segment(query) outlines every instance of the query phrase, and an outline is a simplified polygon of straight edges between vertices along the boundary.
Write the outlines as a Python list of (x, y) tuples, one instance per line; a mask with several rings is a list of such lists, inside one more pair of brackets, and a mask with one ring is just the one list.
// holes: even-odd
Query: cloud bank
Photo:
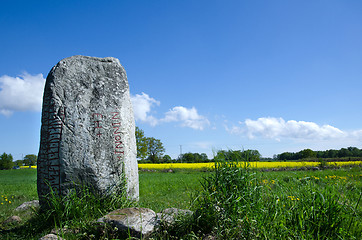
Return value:
[(231, 128), (226, 127), (227, 131), (233, 134), (245, 135), (252, 139), (252, 138), (259, 137), (265, 138), (274, 139), (278, 141), (282, 138), (302, 139), (313, 140), (318, 140), (339, 139), (347, 137), (360, 138), (362, 137), (362, 130), (351, 132), (343, 131), (337, 128), (330, 125), (319, 125), (313, 122), (299, 121), (292, 120), (286, 121), (281, 118), (276, 118), (268, 117), (266, 118), (259, 118), (256, 120), (246, 119), (245, 122), (239, 122), (239, 126), (234, 126)]
[(6, 75), (0, 76), (0, 114), (8, 116), (12, 115), (14, 111), (41, 111), (42, 103), (42, 99), (45, 81), (45, 80), (42, 74), (33, 75), (26, 73), (16, 77), (11, 77)]

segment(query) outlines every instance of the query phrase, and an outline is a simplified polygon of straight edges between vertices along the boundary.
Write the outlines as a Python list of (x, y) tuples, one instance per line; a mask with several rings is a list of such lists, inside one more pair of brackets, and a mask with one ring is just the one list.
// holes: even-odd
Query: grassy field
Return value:
[(0, 202), (0, 223), (12, 214), (12, 210), (24, 202), (34, 200), (38, 198), (37, 194), (36, 181), (36, 169), (23, 169), (19, 170), (0, 170), (0, 195), (1, 193)]
[[(185, 239), (201, 239), (207, 235), (222, 239), (276, 239), (280, 238), (299, 239), (338, 239), (360, 239), (362, 232), (362, 205), (361, 201), (362, 183), (362, 173), (361, 166), (357, 165), (355, 167), (335, 169), (329, 169), (321, 171), (277, 171), (263, 172), (250, 169), (240, 171), (232, 166), (221, 167), (215, 172), (186, 171), (178, 170), (171, 172), (154, 172), (140, 171), (140, 201), (137, 206), (150, 208), (158, 212), (165, 208), (172, 207), (190, 209), (195, 212), (195, 219), (189, 219), (174, 229), (165, 230), (155, 236), (155, 239), (177, 239), (178, 235)], [(14, 214), (12, 210), (23, 202), (32, 200), (37, 198), (36, 187), (36, 169), (31, 169), (0, 171), (0, 223)], [(44, 233), (37, 230), (33, 233), (11, 230), (0, 232), (0, 239), (38, 239)], [(85, 236), (83, 228), (81, 233), (66, 235), (66, 239), (92, 239), (93, 233)], [(85, 219), (81, 221), (91, 221), (94, 219)], [(89, 225), (82, 223), (85, 227)], [(66, 224), (71, 225), (71, 221)]]
[(173, 207), (188, 209), (195, 194), (197, 192), (201, 191), (201, 185), (200, 183), (201, 179), (210, 173), (199, 172), (191, 171), (193, 172), (181, 171), (176, 173), (162, 172), (140, 172), (139, 178), (140, 184), (140, 206), (153, 209), (154, 211), (159, 212), (163, 209)]

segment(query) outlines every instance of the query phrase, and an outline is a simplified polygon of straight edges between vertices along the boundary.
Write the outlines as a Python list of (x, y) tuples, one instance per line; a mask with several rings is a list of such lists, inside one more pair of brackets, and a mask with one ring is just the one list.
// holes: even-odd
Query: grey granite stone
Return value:
[(105, 216), (97, 220), (97, 222), (110, 224), (114, 227), (116, 227), (121, 231), (130, 232), (131, 236), (138, 238), (147, 239), (153, 232), (157, 223), (157, 217), (156, 213), (152, 210), (147, 208), (126, 208), (124, 209), (120, 209), (113, 211), (109, 213)]
[(37, 166), (38, 175), (37, 182), (39, 199), (41, 206), (46, 200), (46, 196), (50, 191), (49, 185), (57, 193), (63, 196), (76, 186), (83, 185), (89, 186), (96, 192), (102, 194), (109, 194), (120, 183), (122, 176), (126, 176), (128, 197), (138, 199), (139, 192), (138, 181), (138, 167), (136, 157), (135, 124), (126, 72), (117, 58), (100, 58), (81, 56), (74, 56), (62, 60), (52, 68), (46, 79), (43, 101), (41, 134), (40, 147)]
[(159, 222), (167, 226), (172, 225), (176, 220), (178, 218), (182, 216), (188, 215), (189, 216), (193, 214), (193, 212), (189, 210), (180, 209), (174, 208), (168, 208), (161, 211), (163, 212), (157, 213), (157, 217), (158, 221)]
[(39, 207), (39, 201), (37, 200), (32, 200), (34, 201), (25, 202), (13, 210), (18, 211), (22, 211), (27, 210), (31, 208), (35, 208)]
[(54, 234), (48, 234), (44, 236), (39, 239), (40, 240), (64, 240), (64, 239)]

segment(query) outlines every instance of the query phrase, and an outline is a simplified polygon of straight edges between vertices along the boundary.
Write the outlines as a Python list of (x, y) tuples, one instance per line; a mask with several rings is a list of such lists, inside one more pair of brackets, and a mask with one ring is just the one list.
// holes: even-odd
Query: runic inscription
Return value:
[(38, 184), (39, 184), (43, 194), (46, 194), (49, 187), (51, 187), (53, 191), (61, 193), (61, 181), (59, 156), (60, 150), (60, 143), (62, 135), (63, 121), (65, 117), (65, 112), (63, 107), (56, 111), (55, 105), (51, 100), (49, 94), (45, 94), (44, 99), (41, 134), (42, 134), (41, 141), (41, 148), (39, 153), (38, 170)]
[(121, 160), (123, 159), (124, 152), (122, 139), (120, 129), (121, 125), (120, 118), (120, 113), (118, 112), (112, 112), (112, 125), (113, 129), (114, 147), (114, 152), (116, 159)]
[(99, 113), (93, 113), (92, 118), (93, 116), (94, 131), (96, 135), (96, 136), (101, 137), (103, 134), (103, 126), (102, 128), (103, 122), (103, 115)]

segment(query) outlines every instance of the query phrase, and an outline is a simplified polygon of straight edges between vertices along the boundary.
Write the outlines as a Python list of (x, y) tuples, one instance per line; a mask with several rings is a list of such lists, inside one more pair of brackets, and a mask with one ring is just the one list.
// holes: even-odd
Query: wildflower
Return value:
[(11, 204), (11, 201), (9, 201), (9, 204)]
[(300, 199), (294, 196), (289, 196), (287, 197), (291, 199), (289, 200), (295, 201), (295, 200), (299, 201)]

